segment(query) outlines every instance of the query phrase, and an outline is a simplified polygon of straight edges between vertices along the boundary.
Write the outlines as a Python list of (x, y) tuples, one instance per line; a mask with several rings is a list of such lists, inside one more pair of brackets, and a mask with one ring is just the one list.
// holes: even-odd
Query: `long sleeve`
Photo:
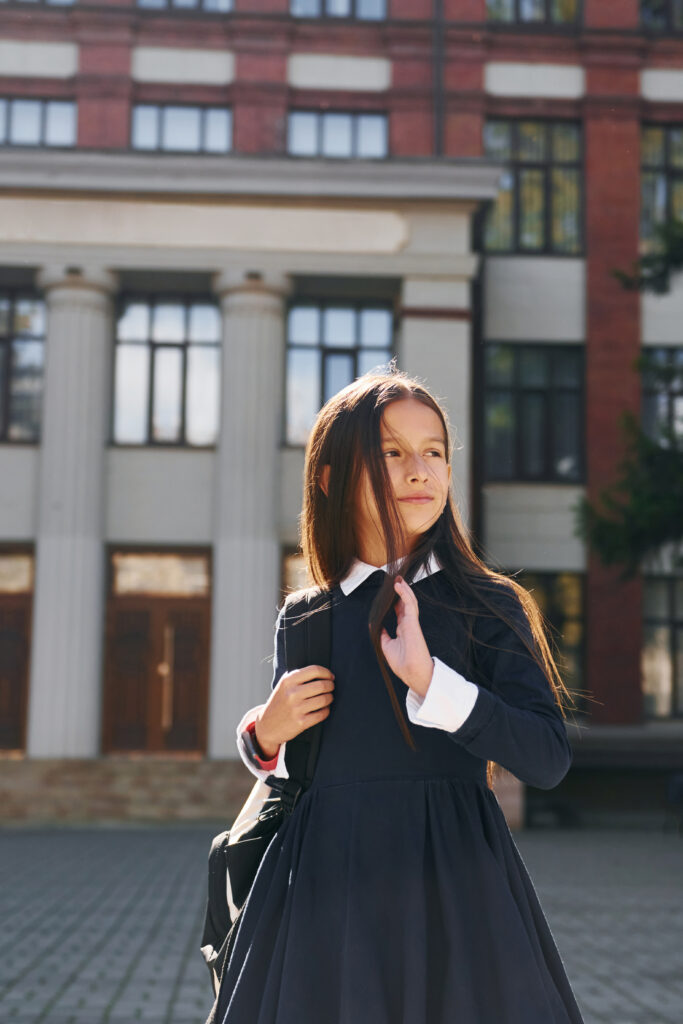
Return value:
[[(289, 778), (288, 771), (285, 762), (286, 742), (281, 744), (278, 751), (276, 768), (272, 770), (263, 768), (251, 758), (244, 744), (241, 734), (256, 718), (264, 704), (260, 704), (247, 711), (238, 724), (236, 731), (237, 748), (241, 758), (250, 772), (263, 781), (271, 774), (279, 778)], [(273, 668), (273, 674), (271, 682), (271, 691), (273, 690), (286, 670), (284, 643), (283, 606), (277, 617), (275, 628)]]
[[(550, 789), (559, 784), (569, 769), (573, 756), (562, 715), (548, 681), (515, 632), (501, 620), (477, 616), (475, 620), (475, 636), (500, 650), (479, 646), (481, 671), (491, 688), (480, 684), (473, 708), (463, 724), (449, 733), (450, 738), (476, 756), (497, 762), (522, 781), (541, 789)], [(527, 618), (517, 596), (506, 590), (498, 599), (517, 624), (531, 643), (533, 635)]]
[(478, 695), (478, 686), (447, 665), (437, 657), (433, 657), (434, 670), (427, 694), (423, 697), (409, 687), (406, 697), (406, 708), (409, 719), (415, 724), (442, 729), (451, 732), (456, 730), (465, 722), (472, 710)]

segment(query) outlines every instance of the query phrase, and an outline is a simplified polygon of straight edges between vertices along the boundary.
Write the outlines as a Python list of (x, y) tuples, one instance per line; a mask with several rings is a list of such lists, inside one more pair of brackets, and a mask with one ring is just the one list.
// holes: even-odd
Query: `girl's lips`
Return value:
[(428, 503), (433, 500), (431, 497), (413, 498), (406, 497), (398, 500), (404, 501), (409, 503), (418, 504)]

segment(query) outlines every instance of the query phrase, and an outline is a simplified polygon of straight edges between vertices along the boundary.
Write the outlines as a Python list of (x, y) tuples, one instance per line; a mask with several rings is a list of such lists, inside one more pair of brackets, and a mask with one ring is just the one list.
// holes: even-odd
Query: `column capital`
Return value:
[(108, 296), (116, 292), (118, 285), (117, 275), (102, 266), (83, 263), (76, 265), (67, 265), (60, 263), (51, 263), (41, 266), (36, 275), (36, 283), (39, 288), (46, 292), (57, 289), (78, 289), (97, 292)]
[(247, 269), (228, 267), (213, 274), (212, 283), (213, 289), (221, 301), (235, 293), (244, 293), (256, 296), (270, 294), (283, 298), (289, 294), (293, 284), (291, 275), (277, 270), (269, 269)]

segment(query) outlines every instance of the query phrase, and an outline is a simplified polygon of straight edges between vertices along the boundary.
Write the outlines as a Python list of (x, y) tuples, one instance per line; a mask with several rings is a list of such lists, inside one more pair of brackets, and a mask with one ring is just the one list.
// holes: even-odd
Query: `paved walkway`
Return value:
[[(209, 974), (198, 948), (205, 905), (206, 864), (211, 837), (221, 828), (195, 825), (186, 827), (0, 828), (0, 1022), (61, 1024), (204, 1024), (211, 1005)], [(587, 1024), (683, 1024), (683, 838), (673, 833), (634, 831), (557, 831), (544, 829), (515, 834), (515, 839), (534, 882)]]

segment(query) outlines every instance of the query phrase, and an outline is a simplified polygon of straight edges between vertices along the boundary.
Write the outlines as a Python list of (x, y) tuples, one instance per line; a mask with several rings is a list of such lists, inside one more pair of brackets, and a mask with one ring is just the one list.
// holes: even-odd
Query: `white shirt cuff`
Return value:
[(406, 697), (406, 709), (410, 720), (415, 724), (443, 729), (450, 732), (456, 731), (466, 721), (474, 706), (479, 690), (478, 686), (444, 663), (438, 657), (433, 657), (434, 667), (432, 678), (425, 698), (409, 688)]
[(289, 778), (288, 772), (285, 762), (286, 742), (281, 743), (278, 752), (278, 757), (275, 768), (271, 771), (261, 768), (251, 757), (245, 745), (241, 735), (249, 723), (255, 720), (258, 714), (264, 705), (260, 704), (246, 712), (238, 724), (236, 730), (237, 748), (242, 760), (251, 773), (264, 783), (270, 774), (280, 778)]

